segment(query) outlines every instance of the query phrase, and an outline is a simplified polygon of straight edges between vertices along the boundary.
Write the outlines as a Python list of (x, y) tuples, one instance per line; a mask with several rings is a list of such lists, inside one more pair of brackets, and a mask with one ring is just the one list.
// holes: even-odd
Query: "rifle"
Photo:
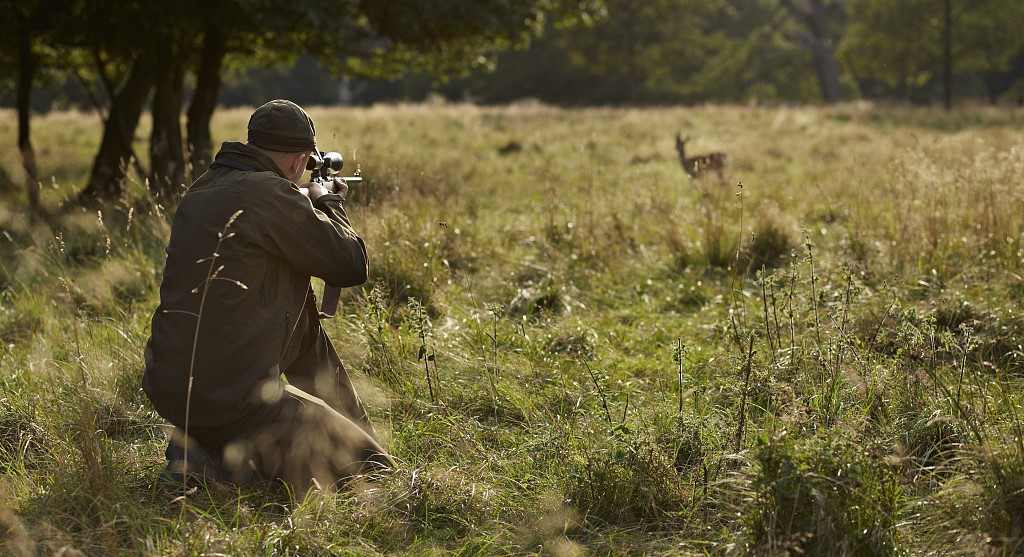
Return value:
[[(306, 168), (311, 171), (311, 182), (319, 184), (329, 193), (335, 193), (335, 180), (339, 179), (346, 183), (363, 181), (359, 169), (351, 176), (338, 176), (344, 165), (344, 159), (339, 152), (314, 151), (310, 157)], [(336, 313), (340, 295), (341, 288), (326, 283), (319, 313), (320, 318), (333, 318)], [(301, 193), (308, 196), (308, 188), (300, 188)]]

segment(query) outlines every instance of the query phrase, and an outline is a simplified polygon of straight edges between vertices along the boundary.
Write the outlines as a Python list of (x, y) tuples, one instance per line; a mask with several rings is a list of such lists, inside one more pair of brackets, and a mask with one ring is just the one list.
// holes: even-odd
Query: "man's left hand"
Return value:
[(333, 178), (333, 193), (340, 195), (342, 199), (346, 198), (349, 187), (347, 183), (343, 179), (339, 178)]

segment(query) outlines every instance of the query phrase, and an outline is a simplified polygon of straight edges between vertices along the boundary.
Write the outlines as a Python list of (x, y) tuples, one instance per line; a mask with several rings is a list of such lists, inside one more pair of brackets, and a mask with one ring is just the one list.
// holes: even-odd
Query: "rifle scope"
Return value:
[(319, 171), (319, 175), (325, 175), (337, 173), (344, 167), (344, 160), (341, 154), (337, 152), (327, 152), (321, 151), (312, 153), (307, 163), (306, 169), (312, 171)]

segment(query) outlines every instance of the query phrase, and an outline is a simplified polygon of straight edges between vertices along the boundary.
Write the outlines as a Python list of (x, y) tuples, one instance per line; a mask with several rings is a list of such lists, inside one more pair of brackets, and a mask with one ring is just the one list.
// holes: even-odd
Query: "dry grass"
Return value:
[[(38, 117), (34, 127), (52, 220), (32, 224), (21, 216), (17, 194), (0, 201), (0, 520), (8, 554), (55, 553), (68, 546), (92, 554), (168, 554), (599, 553), (1011, 554), (1021, 549), (1021, 386), (1024, 212), (1022, 111), (979, 109), (953, 113), (860, 104), (828, 108), (719, 107), (563, 110), (542, 106), (385, 106), (366, 109), (311, 109), (325, 147), (338, 148), (368, 176), (349, 212), (367, 242), (376, 289), (346, 292), (342, 315), (328, 326), (341, 354), (372, 392), (372, 414), (405, 468), (383, 484), (304, 496), (212, 486), (189, 497), (183, 513), (175, 488), (158, 482), (165, 431), (140, 390), (142, 351), (155, 301), (169, 224), (164, 213), (142, 202), (139, 183), (130, 184), (130, 199), (96, 214), (56, 209), (84, 180), (100, 128), (92, 116), (67, 113)], [(728, 152), (727, 184), (686, 179), (674, 156), (673, 136), (680, 128), (693, 137), (692, 150)], [(241, 137), (248, 110), (218, 112), (214, 134), (221, 140)], [(417, 351), (429, 322), (433, 403)], [(14, 145), (14, 116), (0, 113), (0, 142)], [(0, 153), (0, 167), (20, 181), (15, 150)], [(687, 345), (681, 384), (672, 354), (677, 338)]]

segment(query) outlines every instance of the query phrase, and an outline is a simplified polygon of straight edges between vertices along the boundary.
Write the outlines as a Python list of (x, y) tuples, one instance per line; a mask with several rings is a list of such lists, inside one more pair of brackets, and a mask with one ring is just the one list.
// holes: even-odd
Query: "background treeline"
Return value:
[[(410, 69), (443, 76), (487, 63), (494, 52), (524, 44), (542, 31), (546, 22), (568, 24), (601, 16), (602, 6), (594, 0), (433, 0), (429, 7), (416, 0), (183, 0), (178, 2), (61, 0), (0, 0), (0, 80), (11, 92), (18, 115), (18, 145), (27, 178), (29, 205), (38, 207), (38, 174), (31, 138), (31, 111), (36, 90), (49, 91), (38, 98), (58, 100), (64, 90), (69, 103), (94, 109), (104, 121), (102, 140), (80, 199), (84, 203), (120, 198), (125, 176), (130, 169), (147, 181), (150, 191), (159, 198), (172, 198), (189, 178), (206, 167), (212, 153), (210, 121), (219, 100), (224, 76), (234, 68), (286, 67), (302, 54), (316, 57), (320, 65), (336, 75), (395, 77)], [(135, 152), (135, 134), (141, 116), (148, 106), (152, 119), (147, 158)]]
[[(965, 98), (1020, 104), (1024, 92), (1024, 4), (1016, 0), (730, 0), (607, 0), (605, 16), (591, 25), (568, 27), (548, 23), (545, 33), (524, 48), (500, 53), (493, 68), (481, 68), (461, 78), (442, 80), (417, 72), (395, 80), (339, 79), (323, 81), (303, 94), (310, 102), (360, 104), (398, 100), (423, 100), (431, 95), (490, 104), (529, 98), (562, 105), (691, 103), (696, 102), (831, 102), (867, 98), (923, 104)], [(243, 105), (268, 97), (267, 92), (293, 89), (282, 77), (315, 84), (317, 67), (312, 63), (271, 70), (253, 70), (233, 75), (222, 102)]]
[[(484, 103), (501, 103), (529, 98), (565, 105), (723, 101), (757, 101), (824, 102), (864, 98), (926, 103), (955, 98), (978, 98), (993, 102), (1019, 103), (1024, 93), (1024, 35), (1017, 30), (1024, 22), (1024, 3), (1014, 0), (646, 0), (642, 2), (606, 0), (602, 10), (584, 26), (545, 21), (543, 34), (522, 48), (506, 51), (455, 78), (416, 69), (383, 79), (345, 72), (315, 56), (283, 56), (269, 64), (238, 56), (229, 56), (219, 103), (227, 106), (252, 105), (274, 97), (288, 97), (307, 104), (369, 104), (384, 101), (421, 101), (432, 95)], [(33, 107), (37, 110), (88, 104), (88, 98), (78, 82), (68, 80), (40, 92)]]
[[(19, 140), (33, 206), (38, 198), (31, 186), (37, 174), (30, 140), (29, 113), (59, 107), (96, 109), (107, 125), (82, 200), (118, 198), (126, 169), (146, 178), (154, 194), (170, 196), (208, 163), (212, 148), (208, 123), (217, 105), (253, 105), (282, 96), (304, 104), (367, 104), (383, 101), (419, 101), (433, 96), (484, 103), (502, 103), (528, 98), (564, 105), (689, 103), (696, 102), (832, 102), (862, 98), (952, 105), (959, 97), (1018, 104), (1024, 101), (1024, 2), (1017, 0), (455, 0), (329, 1), (215, 0), (172, 3), (4, 0), (0, 47), (0, 102), (19, 108)], [(148, 107), (154, 119), (147, 156), (138, 156), (131, 147), (139, 117)]]

